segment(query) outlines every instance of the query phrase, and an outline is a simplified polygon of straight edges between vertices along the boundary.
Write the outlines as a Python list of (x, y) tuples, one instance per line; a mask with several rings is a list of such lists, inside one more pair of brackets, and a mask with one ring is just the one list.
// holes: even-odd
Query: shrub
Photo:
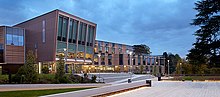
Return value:
[(49, 74), (49, 68), (47, 66), (42, 68), (42, 73), (45, 74)]
[(83, 77), (76, 75), (71, 75), (69, 76), (69, 80), (70, 80), (74, 83), (81, 83), (83, 81), (80, 81), (84, 78)]
[(28, 51), (27, 56), (26, 54), (27, 58), (26, 56), (25, 64), (19, 68), (18, 72), (16, 74), (14, 79), (16, 79), (14, 80), (18, 82), (21, 83), (19, 82), (26, 83), (32, 83), (37, 80), (37, 73), (34, 65), (35, 61), (35, 57), (32, 51)]
[(69, 76), (66, 75), (61, 78), (59, 78), (59, 82), (62, 83), (72, 83), (72, 82), (69, 77)]
[(210, 74), (220, 74), (220, 68), (211, 68), (210, 70)]
[(55, 75), (53, 74), (40, 74), (38, 77), (38, 81), (35, 83), (42, 84), (49, 84), (56, 83)]
[(65, 73), (64, 70), (64, 64), (65, 64), (64, 60), (64, 56), (61, 54), (57, 57), (59, 57), (59, 60), (57, 62), (57, 71), (55, 75), (55, 79), (57, 79), (59, 81), (65, 81), (62, 79), (66, 79), (64, 78), (63, 78)]
[(7, 83), (9, 79), (8, 80), (8, 75), (0, 75), (0, 84), (6, 84)]
[(96, 80), (97, 76), (95, 75), (93, 75), (91, 81), (92, 83), (96, 83)]

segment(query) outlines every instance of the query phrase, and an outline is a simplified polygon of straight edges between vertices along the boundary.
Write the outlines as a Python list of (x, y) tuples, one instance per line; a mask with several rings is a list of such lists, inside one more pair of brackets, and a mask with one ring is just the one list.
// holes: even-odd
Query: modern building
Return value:
[(36, 57), (37, 65), (39, 73), (41, 73), (42, 68), (46, 66), (49, 67), (50, 72), (52, 73), (56, 72), (56, 63), (59, 59), (57, 56), (61, 54), (65, 56), (65, 69), (67, 73), (84, 71), (85, 72), (118, 72), (151, 73), (156, 74), (165, 72), (164, 64), (165, 60), (163, 56), (141, 55), (136, 55), (133, 50), (133, 47), (129, 45), (117, 43), (95, 40), (96, 36), (96, 32), (97, 24), (65, 12), (58, 10), (52, 11), (31, 19), (15, 25), (12, 27), (0, 27), (0, 69), (6, 70), (15, 71), (25, 62), (25, 52), (29, 51), (33, 51)]
[(15, 73), (17, 72), (19, 67), (23, 65), (25, 60), (25, 40), (25, 30), (21, 28), (16, 27), (0, 26), (0, 74), (3, 73)]
[(80, 68), (85, 64), (92, 64), (93, 62), (94, 47), (96, 34), (96, 30), (97, 24), (65, 12), (60, 10), (56, 10), (52, 11), (34, 18), (15, 25), (15, 27), (18, 27), (25, 28), (26, 34), (26, 41), (25, 45), (27, 51), (32, 50), (35, 54), (37, 58), (39, 73), (41, 73), (41, 70), (43, 66), (49, 66), (49, 68), (51, 72), (55, 72), (56, 70), (56, 60), (59, 60), (58, 55), (61, 54), (65, 55), (65, 62), (67, 65), (65, 66), (66, 70), (66, 72), (71, 72), (72, 70), (76, 70), (75, 67), (76, 64), (78, 68)]
[(159, 55), (154, 56), (152, 55), (137, 55), (135, 54), (132, 46), (124, 44), (115, 43), (103, 41), (96, 40), (95, 48), (94, 51), (95, 51), (94, 58), (94, 65), (85, 65), (83, 66), (83, 70), (87, 72), (125, 72), (144, 73), (148, 73), (157, 74), (159, 73), (164, 74), (165, 72), (165, 59), (163, 56)]

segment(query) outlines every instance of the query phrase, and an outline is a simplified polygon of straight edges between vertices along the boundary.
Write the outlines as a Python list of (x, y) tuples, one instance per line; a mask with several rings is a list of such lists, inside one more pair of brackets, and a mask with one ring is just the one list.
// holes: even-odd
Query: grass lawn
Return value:
[(202, 81), (209, 80), (220, 80), (220, 76), (176, 76), (172, 79), (170, 80), (184, 80), (182, 79), (187, 80), (198, 80)]
[(67, 89), (55, 89), (41, 90), (26, 90), (18, 91), (14, 91), (0, 92), (0, 97), (36, 97), (46, 95), (60, 93), (68, 92), (73, 91), (81, 90), (86, 89), (91, 89), (89, 88), (69, 88)]

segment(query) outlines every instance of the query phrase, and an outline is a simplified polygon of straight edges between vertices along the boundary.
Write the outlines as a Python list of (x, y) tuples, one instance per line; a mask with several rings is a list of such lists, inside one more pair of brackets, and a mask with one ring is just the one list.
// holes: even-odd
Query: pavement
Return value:
[(132, 81), (137, 81), (141, 80), (150, 79), (152, 78), (152, 76), (147, 74), (137, 74), (121, 73), (89, 73), (88, 75), (89, 79), (92, 75), (96, 75), (97, 77), (97, 81), (99, 81), (98, 77), (100, 76), (102, 78), (100, 79), (102, 83), (103, 79), (104, 79), (104, 82), (108, 84), (116, 84), (123, 83), (127, 83), (127, 80), (132, 77)]
[(84, 88), (97, 87), (101, 87), (111, 85), (109, 84), (3, 84), (5, 85), (0, 85), (0, 92), (3, 91), (10, 91), (25, 90), (35, 90), (50, 89), (57, 89), (72, 88)]
[(179, 81), (163, 81), (157, 82), (159, 81), (153, 81), (152, 86), (153, 87), (145, 87), (134, 90), (129, 91), (118, 94), (116, 94), (108, 97), (220, 97), (220, 82), (195, 82), (187, 81), (183, 82)]
[(116, 92), (116, 91), (120, 91), (132, 88), (146, 86), (146, 84), (144, 80), (140, 81), (138, 81), (130, 83), (125, 83), (117, 84), (113, 85), (105, 86), (98, 88), (89, 89), (77, 91), (69, 92), (57, 94), (48, 95), (44, 96), (40, 96), (43, 97), (94, 97), (109, 93)]
[[(128, 78), (130, 78), (131, 77), (130, 74), (126, 73), (90, 73), (89, 76), (90, 78), (93, 75), (99, 76), (104, 79), (105, 84), (74, 84), (4, 84), (0, 85), (0, 91), (9, 91), (26, 90), (35, 90), (50, 89), (54, 89), (71, 88), (83, 88), (96, 87), (100, 87), (107, 86), (113, 84), (127, 83)], [(147, 79), (152, 78), (148, 75), (136, 75), (134, 74), (132, 75), (132, 81), (139, 81), (141, 79)], [(82, 74), (81, 76), (83, 76)]]

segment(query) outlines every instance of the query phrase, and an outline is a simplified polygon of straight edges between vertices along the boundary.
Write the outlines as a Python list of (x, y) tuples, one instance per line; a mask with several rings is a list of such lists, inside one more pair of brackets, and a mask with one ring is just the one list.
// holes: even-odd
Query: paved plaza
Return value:
[(97, 87), (101, 87), (110, 85), (108, 84), (6, 84), (4, 85), (0, 85), (0, 92), (3, 91), (10, 91), (25, 90), (35, 90), (50, 89), (58, 89), (73, 88), (84, 88)]
[[(103, 79), (104, 79), (104, 82), (108, 84), (116, 84), (123, 83), (127, 83), (128, 79), (131, 77), (132, 77), (132, 81), (136, 81), (149, 79), (153, 78), (153, 76), (148, 74), (138, 74), (122, 73), (89, 73), (88, 75), (90, 79), (92, 76), (92, 75), (96, 75), (98, 77), (100, 76), (102, 78), (100, 79), (102, 83)], [(99, 81), (99, 80), (97, 77), (97, 81)]]
[(220, 97), (220, 82), (193, 82), (189, 81), (181, 82), (176, 82), (172, 81), (172, 82), (165, 81), (157, 82), (159, 81), (155, 81), (152, 83), (152, 87), (145, 87), (134, 90), (129, 91), (118, 94), (116, 94), (109, 97)]

